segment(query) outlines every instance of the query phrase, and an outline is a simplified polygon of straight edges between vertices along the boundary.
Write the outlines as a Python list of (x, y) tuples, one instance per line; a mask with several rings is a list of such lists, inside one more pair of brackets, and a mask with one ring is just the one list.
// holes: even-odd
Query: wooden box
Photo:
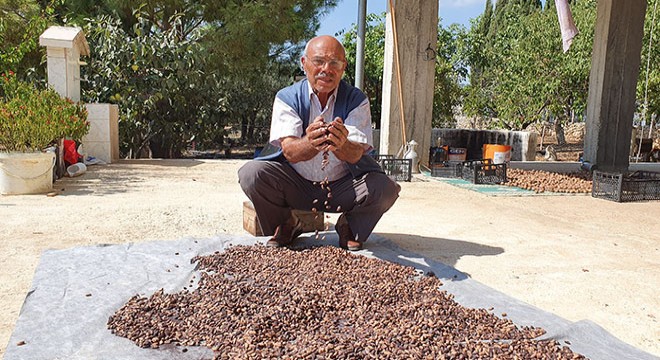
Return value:
[[(303, 231), (307, 232), (324, 231), (324, 213), (322, 212), (314, 213), (310, 211), (292, 210), (293, 215), (300, 219), (303, 225)], [(244, 201), (243, 206), (243, 227), (246, 231), (254, 236), (264, 236), (264, 235), (255, 212), (253, 205), (250, 201)]]

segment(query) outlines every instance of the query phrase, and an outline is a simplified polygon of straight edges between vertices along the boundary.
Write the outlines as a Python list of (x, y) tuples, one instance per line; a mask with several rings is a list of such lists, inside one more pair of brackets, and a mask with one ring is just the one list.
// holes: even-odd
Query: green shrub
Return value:
[(43, 89), (38, 89), (29, 83), (19, 81), (13, 73), (9, 72), (8, 74), (3, 74), (0, 83), (0, 133), (0, 150), (25, 152), (30, 151), (41, 151), (59, 139), (66, 138), (79, 141), (89, 132), (89, 123), (87, 119), (87, 109), (80, 103), (75, 103), (69, 99), (63, 98), (51, 88)]

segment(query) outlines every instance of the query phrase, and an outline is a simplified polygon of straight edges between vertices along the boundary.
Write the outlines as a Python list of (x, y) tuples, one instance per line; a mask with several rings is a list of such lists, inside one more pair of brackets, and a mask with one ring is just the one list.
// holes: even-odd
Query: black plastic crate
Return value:
[(471, 182), (475, 184), (500, 184), (507, 181), (506, 172), (507, 167), (506, 163), (495, 164), (489, 159), (484, 159), (482, 160), (477, 160), (462, 162), (460, 166), (460, 175), (463, 179)]
[(384, 158), (379, 160), (380, 166), (388, 176), (392, 179), (396, 181), (411, 181), (412, 159), (402, 159), (388, 158)]
[(393, 155), (376, 155), (375, 158), (378, 161), (386, 159), (395, 159), (395, 156)]
[(445, 161), (439, 164), (434, 164), (431, 169), (431, 176), (434, 177), (457, 178), (461, 178), (461, 174), (462, 162), (460, 161)]
[(593, 174), (592, 193), (592, 197), (601, 198), (618, 202), (627, 202), (651, 200), (660, 200), (660, 173), (647, 171), (637, 171), (630, 173), (612, 173), (599, 171), (595, 170)]
[(375, 153), (369, 155), (378, 162), (380, 162), (380, 160), (387, 159), (393, 159), (396, 157), (393, 155), (383, 155)]

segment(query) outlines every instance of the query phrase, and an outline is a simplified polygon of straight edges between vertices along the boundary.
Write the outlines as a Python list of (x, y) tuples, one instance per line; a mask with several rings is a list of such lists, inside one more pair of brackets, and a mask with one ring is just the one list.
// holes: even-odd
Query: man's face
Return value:
[(308, 80), (314, 90), (318, 94), (328, 94), (334, 90), (338, 85), (346, 68), (345, 53), (340, 43), (335, 39), (327, 36), (326, 38), (314, 39), (308, 46), (306, 54), (301, 60)]

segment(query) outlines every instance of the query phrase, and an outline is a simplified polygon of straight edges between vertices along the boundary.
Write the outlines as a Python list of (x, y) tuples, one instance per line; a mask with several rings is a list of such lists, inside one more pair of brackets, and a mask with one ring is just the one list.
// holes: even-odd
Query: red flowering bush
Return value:
[(62, 138), (67, 138), (79, 141), (89, 130), (89, 123), (87, 119), (87, 110), (82, 104), (73, 102), (69, 99), (63, 98), (53, 89), (37, 89), (31, 84), (19, 81), (12, 72), (2, 75), (0, 82), (0, 151), (40, 151)]

